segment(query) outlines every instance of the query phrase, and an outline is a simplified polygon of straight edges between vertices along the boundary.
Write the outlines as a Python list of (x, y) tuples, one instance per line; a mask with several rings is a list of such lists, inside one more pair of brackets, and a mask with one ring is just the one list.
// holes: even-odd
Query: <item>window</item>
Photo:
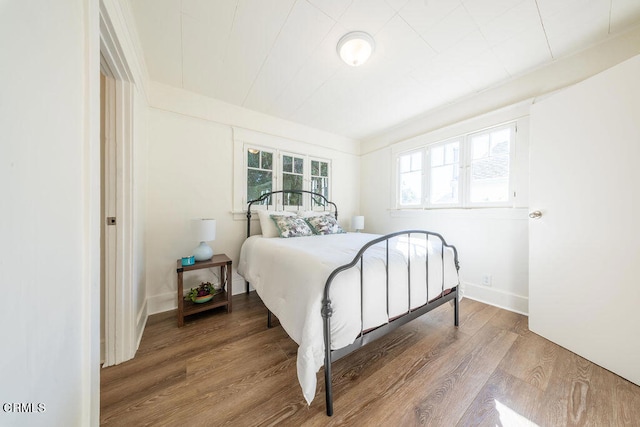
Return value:
[[(305, 155), (285, 152), (245, 145), (246, 183), (246, 201), (254, 200), (267, 193), (278, 190), (303, 190), (317, 192), (329, 198), (331, 162), (327, 159), (311, 158)], [(315, 207), (304, 205), (309, 202), (309, 198), (298, 194), (285, 194), (277, 203), (285, 206), (302, 207), (309, 209)], [(275, 204), (275, 199), (270, 202)]]
[(452, 139), (428, 145), (412, 151), (398, 154), (396, 159), (397, 171), (397, 207), (420, 207), (424, 208), (453, 207), (507, 206), (512, 200), (512, 158), (516, 129), (515, 122)]
[(429, 186), (430, 200), (432, 205), (450, 205), (459, 203), (459, 191), (460, 153), (460, 141), (453, 141), (435, 145), (429, 150), (430, 154), (430, 188)]
[(509, 198), (509, 192), (511, 128), (503, 128), (493, 131), (480, 133), (470, 136), (471, 159), (470, 164), (471, 168), (469, 184), (470, 203), (497, 202), (507, 202)]
[[(282, 155), (282, 190), (303, 190), (304, 172), (304, 158), (300, 156), (290, 155)], [(299, 194), (284, 194), (284, 206), (300, 206), (303, 202), (303, 197)]]
[(406, 154), (399, 157), (399, 171), (400, 193), (400, 204), (406, 206), (414, 206), (422, 204), (422, 185), (423, 177), (422, 168), (423, 152), (419, 151)]
[(271, 192), (273, 187), (273, 153), (268, 151), (250, 148), (246, 151), (247, 157), (247, 176), (247, 200), (254, 200), (258, 198), (263, 194)]
[(311, 160), (311, 191), (317, 193), (321, 194), (327, 198), (329, 198), (329, 162), (320, 160)]

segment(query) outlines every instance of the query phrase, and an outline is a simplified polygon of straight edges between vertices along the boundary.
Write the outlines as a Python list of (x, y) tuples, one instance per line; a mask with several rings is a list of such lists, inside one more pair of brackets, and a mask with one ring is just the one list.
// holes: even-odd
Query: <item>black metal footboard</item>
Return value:
[[(458, 292), (459, 284), (449, 289), (445, 289), (445, 248), (450, 248), (453, 252), (456, 274), (459, 270), (458, 255), (455, 247), (447, 244), (443, 237), (439, 234), (422, 230), (409, 230), (390, 234), (374, 239), (363, 246), (355, 256), (351, 262), (335, 269), (328, 278), (325, 285), (322, 309), (325, 355), (325, 362), (324, 367), (325, 375), (326, 412), (329, 417), (333, 414), (333, 403), (331, 373), (331, 363), (347, 355), (365, 345), (449, 301), (454, 301), (454, 325), (458, 327), (459, 319)], [(389, 320), (386, 324), (368, 331), (364, 331), (364, 310), (362, 306), (364, 299), (364, 285), (363, 262), (365, 253), (373, 246), (379, 244), (386, 245), (386, 258), (385, 262), (386, 282), (386, 295), (387, 317), (389, 317), (389, 241), (394, 238), (406, 235), (410, 247), (412, 235), (423, 235), (427, 242), (432, 238), (441, 242), (440, 261), (442, 268), (442, 280), (441, 291), (439, 295), (429, 296), (429, 262), (428, 249), (425, 257), (426, 261), (425, 283), (416, 284), (411, 282), (411, 256), (408, 257), (407, 266), (407, 312), (400, 316)], [(329, 295), (333, 280), (342, 272), (354, 267), (360, 263), (361, 330), (357, 339), (351, 345), (331, 351), (331, 319), (333, 312)], [(426, 286), (426, 303), (419, 307), (412, 309), (411, 298), (411, 286)]]

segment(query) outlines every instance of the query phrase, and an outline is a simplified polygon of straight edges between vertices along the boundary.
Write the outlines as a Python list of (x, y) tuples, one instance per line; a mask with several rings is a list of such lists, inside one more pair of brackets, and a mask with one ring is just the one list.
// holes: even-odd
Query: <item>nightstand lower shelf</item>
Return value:
[[(178, 311), (177, 315), (179, 328), (184, 325), (184, 317), (193, 314), (199, 313), (219, 307), (226, 306), (228, 312), (232, 312), (232, 281), (231, 277), (232, 265), (232, 261), (226, 254), (218, 254), (213, 256), (210, 260), (196, 262), (195, 264), (183, 267), (181, 258), (177, 260), (177, 279), (178, 285), (177, 287)], [(184, 299), (183, 273), (189, 271), (208, 268), (220, 267), (220, 282), (222, 291), (215, 294), (212, 300), (204, 303), (195, 303)]]
[(204, 303), (195, 303), (188, 300), (184, 300), (183, 305), (183, 316), (185, 316), (209, 310), (215, 308), (223, 306), (228, 306), (228, 299), (229, 297), (226, 291), (215, 294), (213, 298), (209, 301)]

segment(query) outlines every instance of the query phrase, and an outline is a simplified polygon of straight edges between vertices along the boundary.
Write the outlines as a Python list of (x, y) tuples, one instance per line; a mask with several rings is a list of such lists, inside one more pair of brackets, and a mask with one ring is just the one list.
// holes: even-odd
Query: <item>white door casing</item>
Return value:
[(530, 219), (530, 235), (529, 326), (532, 331), (635, 383), (640, 385), (640, 342), (637, 338), (640, 327), (640, 224), (638, 207), (640, 174), (640, 82), (640, 55), (533, 105), (531, 113), (530, 166), (530, 211), (540, 211), (541, 217)]
[(133, 79), (106, 13), (101, 1), (100, 32), (101, 69), (105, 77), (105, 124), (106, 150), (105, 168), (108, 176), (105, 183), (107, 216), (116, 217), (116, 225), (107, 226), (105, 240), (105, 350), (103, 367), (114, 365), (133, 358), (136, 350), (136, 317), (133, 306), (132, 245), (133, 247), (132, 210), (133, 184), (132, 180), (133, 104)]

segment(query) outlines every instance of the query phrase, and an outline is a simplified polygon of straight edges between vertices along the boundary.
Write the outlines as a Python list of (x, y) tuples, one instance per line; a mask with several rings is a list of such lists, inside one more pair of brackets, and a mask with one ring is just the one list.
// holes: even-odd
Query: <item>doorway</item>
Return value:
[(100, 18), (101, 126), (101, 321), (101, 361), (103, 367), (119, 364), (134, 357), (136, 349), (136, 317), (133, 305), (133, 231), (132, 192), (133, 127), (133, 79), (120, 45), (114, 38), (114, 32), (106, 14), (101, 9)]

